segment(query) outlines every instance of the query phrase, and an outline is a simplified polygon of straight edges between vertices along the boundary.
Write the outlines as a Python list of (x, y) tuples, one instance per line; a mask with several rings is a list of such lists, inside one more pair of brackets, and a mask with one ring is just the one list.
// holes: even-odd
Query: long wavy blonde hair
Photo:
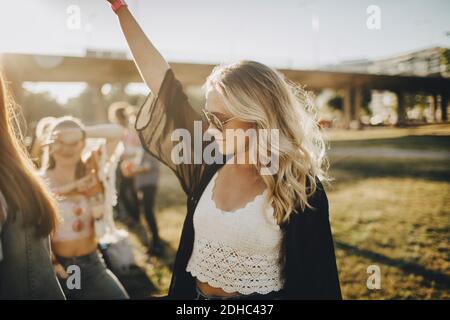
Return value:
[[(310, 205), (307, 198), (315, 192), (317, 185), (317, 177), (321, 180), (328, 180), (327, 175), (328, 162), (325, 156), (326, 147), (317, 122), (312, 96), (303, 88), (285, 79), (283, 75), (266, 65), (252, 61), (242, 61), (234, 64), (223, 66), (218, 66), (212, 71), (205, 84), (206, 90), (215, 89), (220, 95), (229, 114), (243, 121), (253, 123), (256, 129), (278, 129), (279, 139), (276, 145), (269, 141), (268, 149), (277, 152), (279, 163), (277, 172), (272, 175), (262, 175), (263, 180), (271, 192), (269, 202), (273, 206), (275, 217), (279, 224), (286, 222), (293, 211), (303, 210)], [(261, 169), (261, 162), (256, 162), (257, 169)]]

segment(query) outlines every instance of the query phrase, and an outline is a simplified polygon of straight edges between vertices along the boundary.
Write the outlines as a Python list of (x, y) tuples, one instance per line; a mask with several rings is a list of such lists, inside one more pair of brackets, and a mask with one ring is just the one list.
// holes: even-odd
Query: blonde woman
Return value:
[(57, 222), (57, 211), (55, 203), (43, 182), (38, 177), (36, 171), (27, 155), (21, 142), (15, 134), (18, 127), (14, 120), (13, 102), (0, 73), (0, 217), (0, 299), (65, 299), (64, 295), (58, 283), (51, 261), (50, 245), (49, 236), (54, 230)]
[[(144, 34), (123, 1), (110, 0), (141, 75), (152, 92), (138, 114), (136, 125), (145, 148), (174, 171), (188, 197), (187, 211), (168, 295), (173, 298), (202, 299), (340, 299), (341, 295), (328, 214), (328, 200), (319, 178), (323, 177), (324, 145), (317, 126), (309, 110), (309, 101), (302, 91), (296, 89), (274, 70), (258, 62), (246, 61), (215, 69), (206, 82), (206, 105), (204, 111), (204, 121), (191, 107), (181, 85), (168, 64)], [(230, 149), (231, 142), (225, 133), (243, 131), (250, 129), (272, 130), (278, 132), (279, 139), (265, 139), (272, 154), (279, 159), (276, 172), (262, 175), (262, 161), (249, 161), (256, 145), (247, 138), (244, 144)], [(194, 140), (200, 123), (200, 131), (214, 137), (215, 145), (225, 163), (204, 161), (178, 161), (174, 156), (180, 143), (173, 140), (173, 133), (189, 133), (193, 142), (182, 144), (192, 149), (187, 150), (187, 160), (191, 160), (203, 155), (211, 145), (202, 141), (200, 152)], [(244, 163), (236, 163), (236, 159), (249, 159)]]

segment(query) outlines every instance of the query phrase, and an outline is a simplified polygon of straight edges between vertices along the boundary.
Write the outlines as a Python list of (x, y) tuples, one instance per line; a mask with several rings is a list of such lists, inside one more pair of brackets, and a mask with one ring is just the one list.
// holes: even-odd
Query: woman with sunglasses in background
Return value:
[[(52, 190), (58, 200), (59, 212), (63, 219), (57, 226), (51, 242), (54, 255), (55, 268), (67, 299), (124, 299), (128, 298), (126, 291), (113, 273), (107, 269), (98, 248), (98, 235), (96, 231), (95, 220), (103, 218), (103, 198), (98, 199), (99, 192), (102, 188), (96, 172), (82, 158), (82, 154), (85, 147), (87, 138), (105, 138), (109, 157), (114, 154), (115, 149), (122, 136), (123, 132), (119, 125), (109, 124), (86, 127), (77, 119), (70, 117), (64, 117), (56, 120), (49, 130), (49, 138), (42, 163), (43, 172), (49, 181)], [(78, 267), (81, 278), (80, 287), (71, 287), (66, 283), (69, 275), (67, 271), (70, 266)]]
[(64, 299), (64, 295), (58, 282), (51, 261), (49, 235), (53, 232), (57, 219), (57, 209), (53, 199), (45, 185), (37, 175), (36, 171), (26, 153), (22, 142), (15, 134), (19, 127), (14, 118), (15, 110), (15, 105), (0, 73), (0, 217), (0, 299)]
[[(306, 93), (290, 83), (274, 70), (260, 63), (245, 61), (214, 69), (206, 84), (205, 123), (192, 108), (180, 84), (169, 65), (145, 35), (122, 0), (108, 0), (119, 19), (121, 27), (142, 77), (152, 92), (138, 114), (136, 125), (145, 148), (174, 171), (188, 197), (187, 213), (175, 262), (169, 294), (172, 298), (203, 299), (340, 299), (341, 295), (328, 214), (328, 200), (319, 178), (326, 178), (324, 153), (325, 147), (311, 108), (311, 101)], [(278, 132), (279, 139), (268, 139), (268, 150), (280, 160), (276, 172), (263, 174), (264, 165), (263, 161), (235, 163), (238, 158), (248, 159), (259, 144), (246, 138), (244, 144), (236, 146), (223, 131), (244, 132), (251, 129)], [(226, 162), (193, 161), (202, 157), (210, 144), (201, 142), (202, 150), (198, 150), (195, 138), (199, 123), (202, 130), (214, 138), (214, 145), (220, 152), (218, 159)], [(191, 143), (184, 141), (183, 155), (188, 161), (173, 161), (180, 143), (173, 140), (173, 133), (190, 133)]]

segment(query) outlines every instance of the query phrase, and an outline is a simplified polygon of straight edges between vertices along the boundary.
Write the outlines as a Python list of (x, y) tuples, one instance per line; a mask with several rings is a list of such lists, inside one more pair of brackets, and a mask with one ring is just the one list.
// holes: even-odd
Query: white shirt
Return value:
[(218, 173), (216, 173), (206, 188), (200, 199), (195, 211), (193, 220), (194, 224), (195, 236), (193, 251), (186, 269), (189, 272), (201, 282), (206, 282), (213, 287), (220, 288), (226, 292), (238, 292), (245, 295), (253, 293), (265, 294), (274, 291), (279, 291), (283, 286), (279, 261), (281, 253), (282, 232), (273, 215), (273, 209), (267, 202), (267, 189), (243, 207), (232, 212), (227, 212), (217, 208), (213, 199), (213, 189)]

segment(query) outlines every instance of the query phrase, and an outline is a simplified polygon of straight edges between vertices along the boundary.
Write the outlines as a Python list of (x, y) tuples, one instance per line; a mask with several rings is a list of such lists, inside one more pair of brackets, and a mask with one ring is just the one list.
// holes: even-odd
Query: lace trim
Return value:
[(265, 197), (268, 192), (268, 191), (267, 187), (262, 193), (257, 194), (251, 199), (242, 206), (233, 210), (224, 210), (218, 207), (214, 199), (214, 192), (216, 188), (216, 182), (220, 169), (214, 176), (211, 182), (212, 184), (211, 195), (210, 199), (215, 209), (223, 213), (226, 213), (231, 214), (246, 210), (250, 207), (257, 204), (259, 198)]
[(283, 285), (281, 278), (280, 269), (277, 256), (259, 255), (251, 255), (237, 251), (230, 247), (217, 242), (212, 242), (205, 239), (196, 239), (193, 253), (189, 261), (186, 271), (190, 273), (199, 280), (207, 283), (214, 287), (223, 289), (226, 293), (238, 292), (245, 295), (254, 293), (265, 294), (274, 291), (278, 291), (282, 289)]

